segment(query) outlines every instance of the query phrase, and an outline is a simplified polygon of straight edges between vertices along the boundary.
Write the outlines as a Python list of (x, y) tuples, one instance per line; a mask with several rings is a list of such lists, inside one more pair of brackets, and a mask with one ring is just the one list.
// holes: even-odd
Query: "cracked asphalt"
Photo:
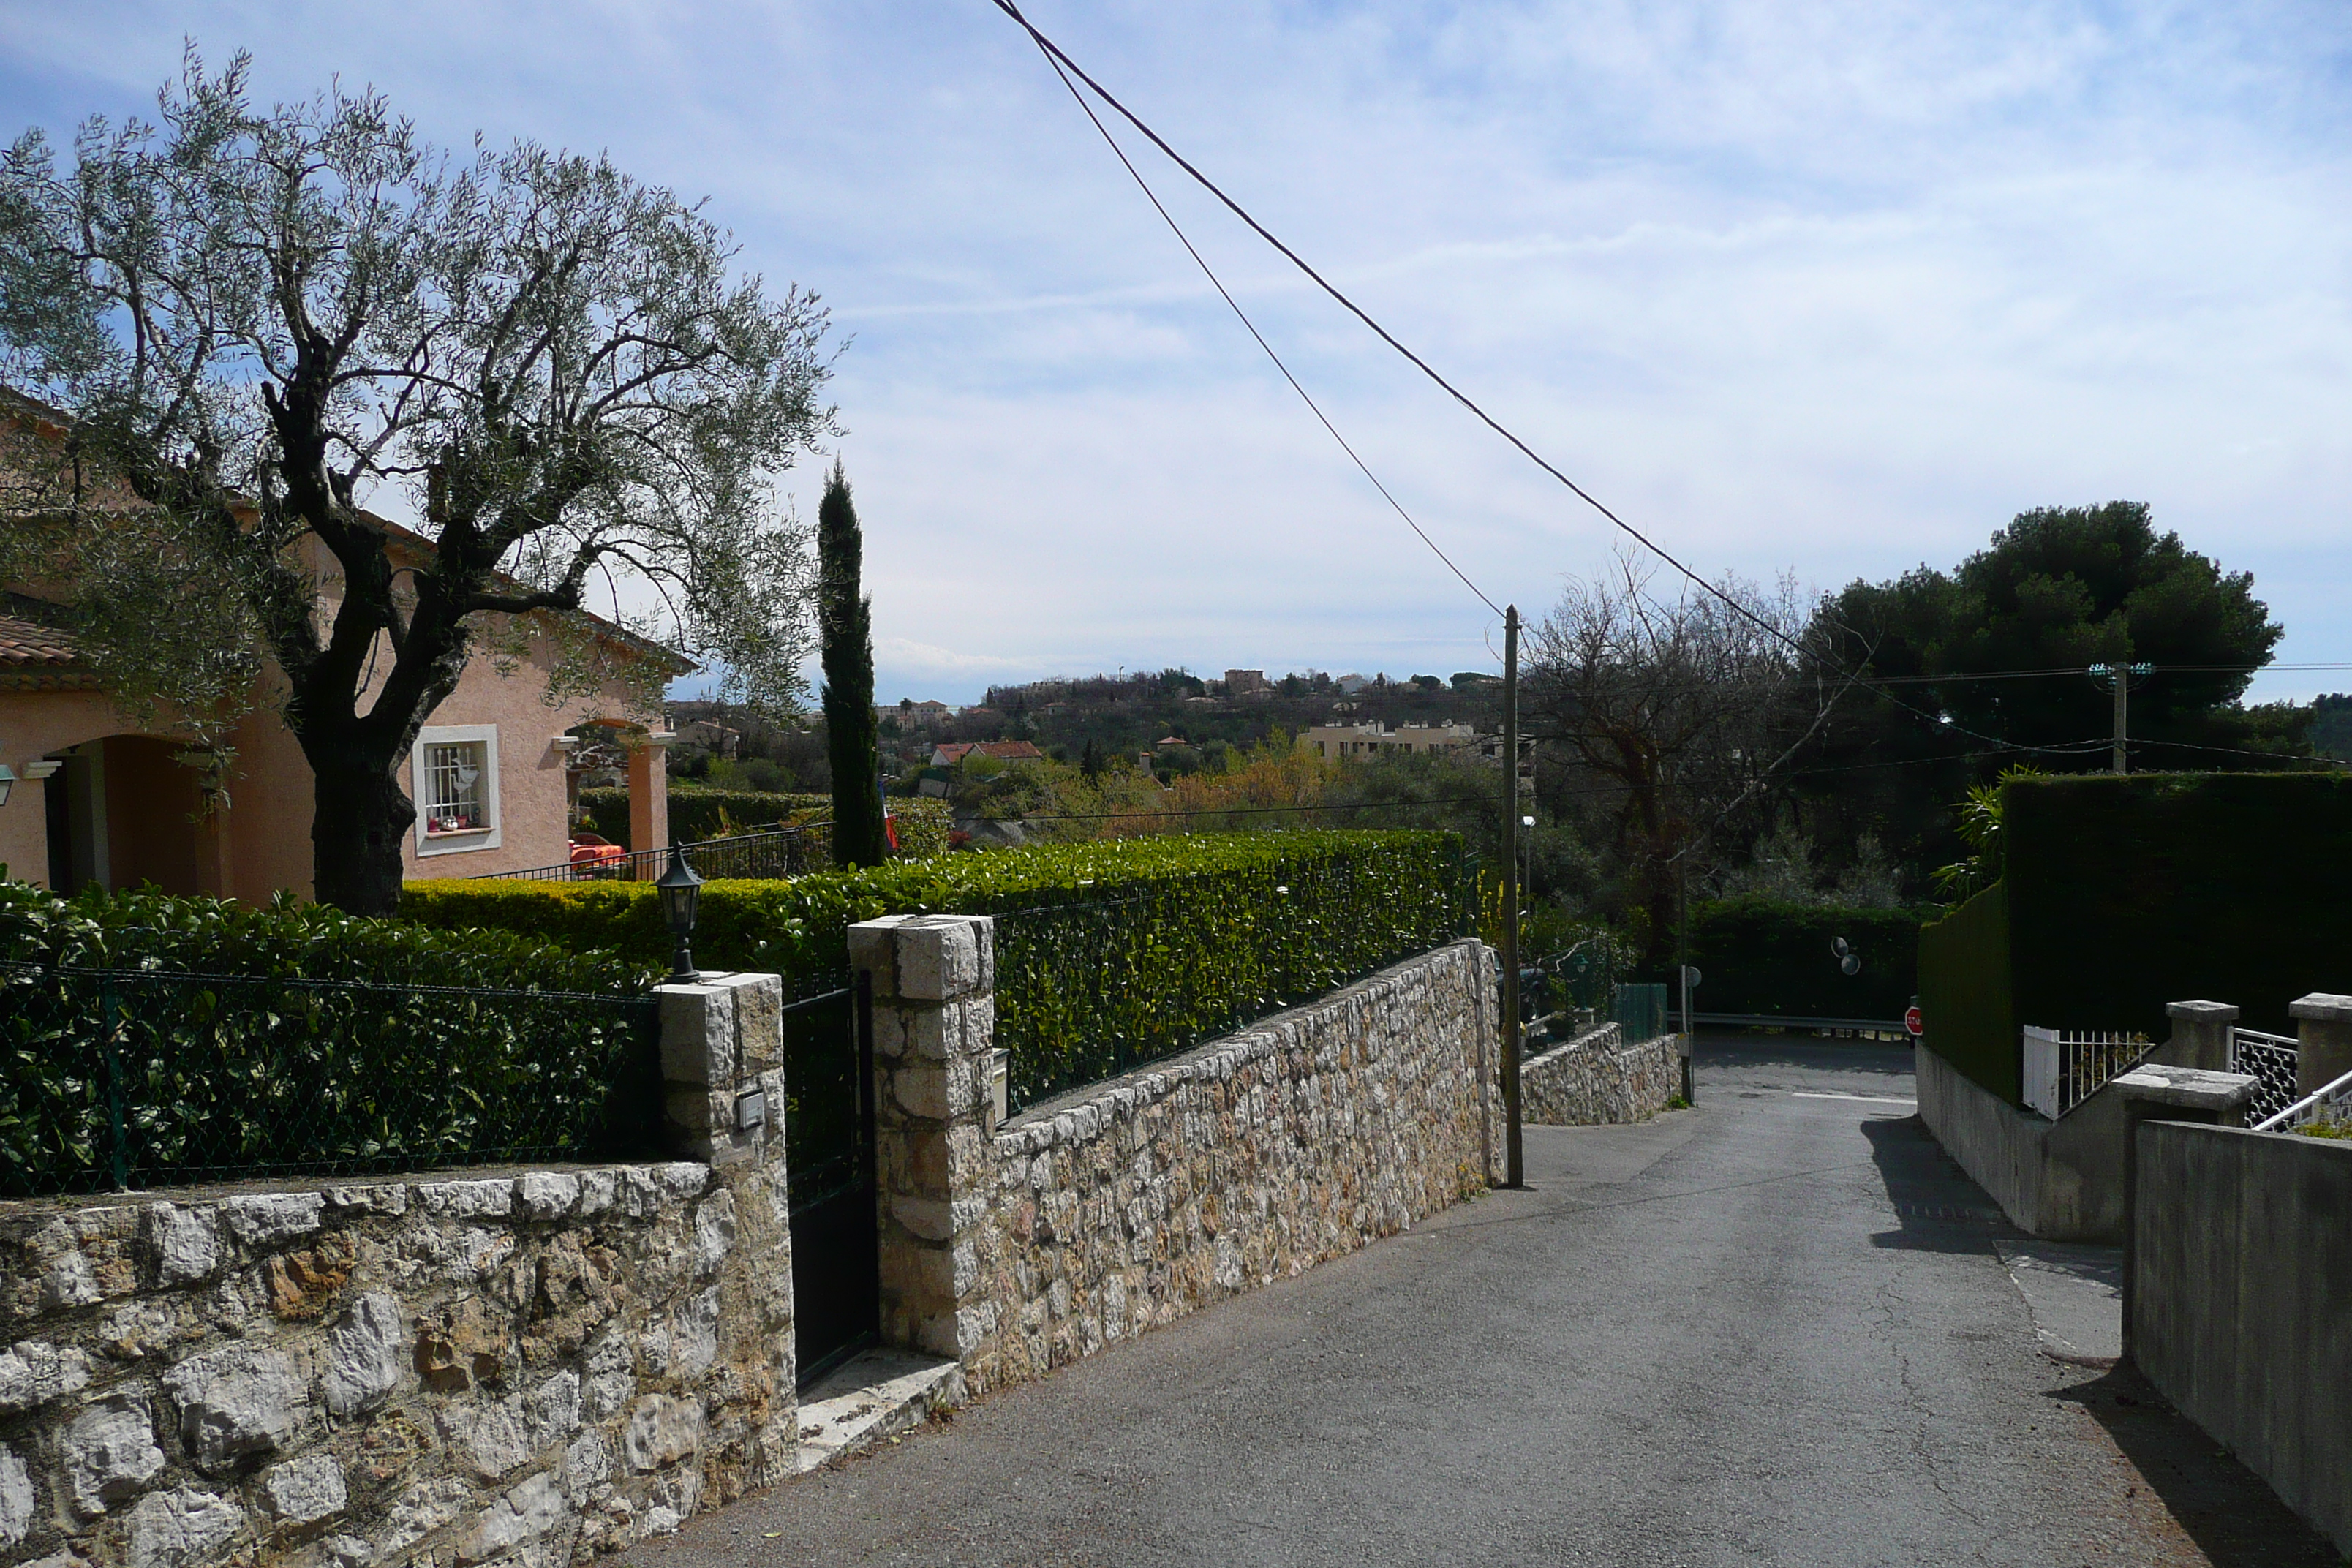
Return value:
[(1630, 1565), (1775, 1564), (2337, 1564), (2326, 1543), (2131, 1374), (2049, 1361), (1990, 1244), (2011, 1231), (1911, 1115), (1908, 1048), (1728, 1037), (1701, 1041), (1698, 1108), (1633, 1127), (1528, 1130), (1528, 1190), (1486, 1194), (1362, 1252), (1206, 1310), (1032, 1384), (1003, 1392), (881, 1450), (698, 1518), (673, 1541), (630, 1554), (647, 1568), (765, 1568), (771, 1564), (1549, 1563)]

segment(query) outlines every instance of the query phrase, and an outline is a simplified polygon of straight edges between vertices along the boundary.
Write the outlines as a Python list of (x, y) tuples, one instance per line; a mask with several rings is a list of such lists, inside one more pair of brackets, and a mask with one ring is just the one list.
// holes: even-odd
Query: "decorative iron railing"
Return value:
[[(2295, 1101), (2255, 1125), (2257, 1131), (2293, 1131), (2322, 1124), (2339, 1130), (2352, 1127), (2352, 1073), (2348, 1073), (2312, 1094)], [(2332, 1135), (2344, 1136), (2340, 1130)]]
[(2027, 1025), (2021, 1028), (2022, 1083), (2026, 1104), (2054, 1122), (2081, 1104), (2112, 1079), (2135, 1068), (2153, 1047), (2143, 1035), (2097, 1031), (2062, 1030)]
[(2248, 1114), (2252, 1121), (2265, 1121), (2284, 1111), (2296, 1101), (2300, 1057), (2296, 1039), (2233, 1026), (2231, 1036), (2227, 1070), (2253, 1077), (2257, 1084)]
[[(812, 825), (719, 837), (681, 846), (697, 872), (707, 879), (781, 879), (799, 876), (830, 865), (829, 824)], [(557, 865), (485, 874), (472, 879), (520, 879), (546, 881), (656, 880), (668, 864), (669, 849), (614, 853), (603, 858), (584, 858)]]

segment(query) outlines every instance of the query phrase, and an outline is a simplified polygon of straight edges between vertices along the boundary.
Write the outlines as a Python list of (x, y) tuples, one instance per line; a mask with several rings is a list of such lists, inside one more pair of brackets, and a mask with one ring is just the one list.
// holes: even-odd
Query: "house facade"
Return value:
[(1403, 725), (1392, 730), (1376, 721), (1351, 724), (1312, 726), (1299, 732), (1296, 743), (1299, 749), (1313, 752), (1327, 760), (1376, 755), (1394, 752), (1419, 753), (1457, 751), (1478, 746), (1481, 737), (1474, 726), (1450, 722), (1433, 725)]
[[(9, 877), (71, 892), (92, 884), (263, 901), (282, 889), (312, 896), (312, 770), (280, 713), (283, 685), (272, 671), (225, 744), (234, 754), (225, 764), (192, 750), (191, 735), (168, 723), (142, 727), (117, 706), (52, 607), (36, 597), (0, 598), (0, 764), (10, 774), (0, 807), (0, 859)], [(657, 847), (668, 843), (665, 752), (672, 738), (656, 714), (641, 710), (640, 686), (615, 677), (593, 694), (547, 702), (560, 658), (551, 637), (533, 634), (512, 662), (478, 653), (424, 728), (399, 777), (418, 812), (402, 851), (407, 879), (475, 876), (566, 864), (581, 768), (623, 765), (630, 795), (632, 847)], [(683, 671), (686, 661), (599, 621), (617, 660), (654, 659), (665, 676)], [(390, 523), (398, 554), (429, 551), (429, 542)]]

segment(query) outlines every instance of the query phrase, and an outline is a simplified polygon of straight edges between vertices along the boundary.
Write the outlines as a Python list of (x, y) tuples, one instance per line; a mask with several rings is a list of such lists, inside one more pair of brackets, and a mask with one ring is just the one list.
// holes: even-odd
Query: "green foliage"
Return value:
[(833, 784), (833, 851), (836, 865), (846, 868), (879, 865), (887, 854), (874, 694), (870, 597), (861, 592), (862, 535), (844, 468), (836, 458), (818, 507), (819, 611), (824, 684), (823, 699)]
[(2013, 1002), (2009, 888), (1998, 881), (1942, 919), (1921, 929), (1918, 948), (1919, 996), (1925, 1023), (1924, 1043), (1968, 1078), (2011, 1104), (2021, 1104), (2021, 1061), (2018, 1011)]
[(628, 1158), (651, 1152), (660, 1094), (650, 971), (604, 952), (569, 952), (506, 931), (438, 931), (280, 900), (265, 909), (158, 894), (89, 892), (68, 901), (20, 883), (0, 884), (0, 1192), (11, 1196), (270, 1174), (386, 1171), (511, 1160)]
[(2003, 792), (2007, 785), (2022, 779), (2045, 776), (2042, 769), (2018, 763), (2003, 770), (1995, 781), (1971, 786), (1957, 811), (1957, 830), (1972, 853), (1967, 859), (1939, 868), (1932, 876), (1938, 891), (1953, 901), (1964, 900), (2000, 878), (2002, 858)]
[[(1000, 1037), (1015, 1054), (1014, 1080), (1031, 1096), (1180, 1048), (1262, 1012), (1447, 940), (1459, 931), (1464, 910), (1459, 841), (1433, 833), (1308, 831), (1247, 835), (1151, 837), (940, 857), (770, 882), (709, 882), (693, 945), (698, 961), (709, 966), (781, 972), (793, 994), (817, 994), (837, 984), (847, 964), (847, 925), (893, 912), (992, 913), (1003, 921), (997, 988)], [(578, 948), (610, 946), (646, 963), (660, 963), (670, 951), (656, 896), (646, 883), (410, 882), (403, 912), (436, 928), (498, 928)]]
[(2247, 1027), (2292, 1034), (2287, 1005), (2309, 992), (2352, 992), (2352, 775), (2332, 773), (2079, 776), (2021, 782), (2007, 791), (2004, 828), (2017, 1021), (2052, 1026), (2113, 1028), (2164, 1037), (2166, 1002), (2201, 997), (2239, 1005)]
[[(736, 792), (680, 785), (674, 781), (669, 787), (669, 819), (673, 839), (684, 844), (779, 826), (830, 822), (832, 803), (830, 795)], [(897, 798), (890, 803), (902, 859), (946, 852), (952, 816), (945, 803), (922, 797)], [(630, 846), (627, 795), (623, 789), (583, 790), (582, 799), (590, 828), (614, 843)]]
[[(1898, 1020), (1917, 991), (1916, 957), (1922, 916), (1913, 910), (1840, 909), (1744, 898), (1693, 904), (1690, 912), (1690, 961), (1703, 974), (1692, 1005), (1700, 1012), (1884, 1020)], [(1843, 937), (1861, 962), (1859, 973), (1845, 975), (1832, 943)]]

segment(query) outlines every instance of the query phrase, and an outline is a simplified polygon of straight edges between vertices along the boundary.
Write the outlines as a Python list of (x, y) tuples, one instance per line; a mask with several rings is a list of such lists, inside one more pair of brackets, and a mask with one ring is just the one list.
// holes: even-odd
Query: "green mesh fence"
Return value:
[(446, 987), (0, 963), (0, 1195), (25, 1196), (274, 1176), (379, 1173), (468, 1164), (635, 1158), (656, 1153), (660, 1106), (657, 1005), (653, 996)]
[(1613, 988), (1610, 1016), (1622, 1030), (1623, 1043), (1629, 1046), (1643, 1043), (1669, 1033), (1667, 987), (1664, 984), (1620, 984)]

